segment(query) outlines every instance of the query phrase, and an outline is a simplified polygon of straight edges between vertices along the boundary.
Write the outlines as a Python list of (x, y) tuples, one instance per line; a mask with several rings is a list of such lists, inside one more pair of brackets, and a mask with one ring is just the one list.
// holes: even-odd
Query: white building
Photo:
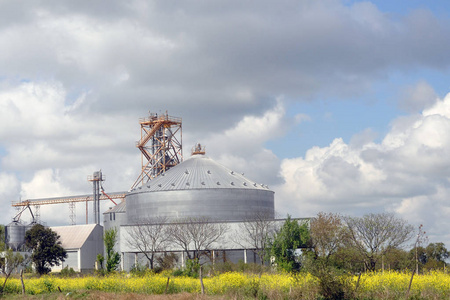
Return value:
[(87, 224), (85, 225), (64, 226), (58, 227), (52, 227), (50, 228), (59, 235), (62, 246), (67, 252), (68, 256), (60, 266), (56, 266), (52, 268), (52, 271), (58, 271), (67, 266), (78, 272), (89, 272), (95, 270), (95, 264), (98, 254), (104, 254), (103, 237), (103, 227), (97, 224)]

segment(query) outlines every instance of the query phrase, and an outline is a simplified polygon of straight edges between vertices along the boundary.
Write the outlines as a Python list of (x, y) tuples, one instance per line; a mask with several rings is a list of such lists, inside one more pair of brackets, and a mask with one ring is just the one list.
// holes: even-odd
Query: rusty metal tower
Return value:
[(148, 118), (140, 119), (141, 131), (141, 139), (136, 143), (136, 147), (141, 151), (142, 170), (139, 176), (134, 183), (131, 188), (132, 189), (145, 184), (149, 181), (182, 161), (182, 119), (170, 116), (166, 113), (161, 115), (150, 113)]

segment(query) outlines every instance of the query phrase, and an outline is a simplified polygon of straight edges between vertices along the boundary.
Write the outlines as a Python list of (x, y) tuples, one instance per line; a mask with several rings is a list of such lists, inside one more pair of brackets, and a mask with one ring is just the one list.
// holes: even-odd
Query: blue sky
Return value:
[[(448, 229), (450, 165), (446, 158), (450, 153), (450, 99), (446, 96), (450, 91), (450, 4), (446, 1), (401, 1), (293, 0), (248, 2), (232, 1), (201, 2), (101, 1), (94, 4), (90, 1), (63, 2), (55, 1), (24, 4), (20, 1), (1, 1), (0, 9), (0, 200), (7, 209), (0, 211), (0, 223), (8, 223), (15, 212), (8, 207), (13, 200), (63, 196), (90, 193), (91, 188), (85, 177), (100, 168), (106, 176), (105, 189), (111, 191), (127, 190), (139, 174), (140, 156), (134, 145), (140, 134), (138, 120), (151, 112), (165, 112), (183, 119), (183, 140), (185, 159), (196, 141), (206, 145), (208, 155), (232, 169), (245, 173), (250, 179), (269, 185), (276, 193), (276, 209), (282, 214), (289, 212), (296, 217), (308, 217), (323, 211), (357, 216), (376, 211), (391, 211), (415, 225), (423, 223), (432, 240), (450, 243)], [(42, 207), (41, 213), (47, 224), (68, 224), (68, 207)], [(84, 207), (77, 207), (77, 222), (84, 222)]]

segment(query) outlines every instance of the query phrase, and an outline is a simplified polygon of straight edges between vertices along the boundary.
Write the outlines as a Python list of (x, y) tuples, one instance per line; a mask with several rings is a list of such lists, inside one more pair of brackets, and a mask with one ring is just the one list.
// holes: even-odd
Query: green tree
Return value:
[(417, 250), (417, 261), (419, 270), (424, 270), (441, 269), (447, 266), (446, 259), (448, 259), (450, 255), (449, 251), (445, 247), (444, 243), (438, 242), (440, 243), (431, 243), (426, 247), (419, 246), (419, 247), (411, 249), (409, 253), (409, 260), (415, 260), (415, 253)]
[(302, 247), (306, 247), (310, 239), (308, 225), (305, 221), (301, 224), (296, 220), (292, 220), (289, 214), (283, 225), (270, 244), (270, 255), (274, 258), (273, 263), (279, 268), (289, 272), (298, 271), (300, 268), (300, 264), (297, 250)]
[(61, 245), (60, 236), (49, 228), (45, 228), (42, 224), (35, 224), (31, 229), (26, 232), (25, 237), (25, 246), (32, 250), (31, 260), (35, 264), (36, 270), (39, 275), (50, 273), (52, 266), (58, 265), (67, 257), (67, 253)]
[(440, 242), (438, 243), (430, 243), (426, 248), (426, 255), (428, 259), (433, 259), (439, 262), (443, 262), (450, 257), (450, 253), (446, 248), (444, 244), (445, 243)]
[(117, 269), (118, 266), (120, 261), (120, 256), (118, 252), (114, 251), (114, 247), (116, 243), (117, 237), (117, 231), (114, 227), (110, 229), (105, 231), (104, 236), (104, 242), (106, 250), (106, 269), (107, 273), (109, 273)]
[(379, 264), (377, 268), (382, 269), (384, 265), (384, 269), (388, 270), (403, 271), (406, 269), (410, 269), (412, 267), (412, 263), (411, 259), (409, 259), (407, 251), (403, 249), (399, 248), (393, 248), (388, 251), (387, 251), (385, 255), (382, 259), (382, 263), (383, 265)]
[(0, 251), (5, 251), (3, 250), (7, 247), (5, 247), (5, 227), (4, 225), (0, 225)]

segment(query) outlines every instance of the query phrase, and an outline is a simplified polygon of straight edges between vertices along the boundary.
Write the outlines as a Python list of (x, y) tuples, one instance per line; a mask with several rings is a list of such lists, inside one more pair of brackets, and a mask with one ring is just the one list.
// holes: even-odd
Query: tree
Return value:
[(144, 254), (144, 255), (148, 260), (150, 265), (150, 269), (154, 269), (155, 257), (156, 253), (165, 250), (169, 241), (169, 228), (167, 224), (167, 218), (163, 217), (158, 217), (153, 219), (150, 219), (141, 224), (136, 224), (128, 228), (129, 237), (127, 239), (128, 244), (135, 249), (139, 250), (139, 252)]
[[(221, 239), (228, 230), (228, 226), (223, 223), (214, 222), (206, 217), (201, 217), (197, 218), (187, 218), (174, 223), (170, 227), (170, 233), (172, 238), (172, 242), (181, 247), (187, 255), (188, 259), (187, 266), (190, 265), (188, 272), (192, 274), (199, 272), (199, 276), (202, 294), (204, 294), (204, 289), (200, 257), (212, 250), (212, 246)], [(191, 255), (191, 250), (194, 253)]]
[(4, 282), (0, 288), (0, 295), (2, 294), (5, 288), (7, 281), (11, 275), (13, 271), (19, 267), (20, 266), (25, 264), (26, 260), (20, 253), (14, 253), (12, 249), (8, 249), (4, 251), (4, 255), (0, 259), (0, 269), (1, 271), (5, 276)]
[(270, 246), (270, 254), (274, 259), (273, 263), (277, 265), (277, 267), (289, 272), (300, 270), (300, 263), (299, 263), (296, 251), (302, 247), (306, 247), (310, 239), (308, 225), (305, 221), (301, 224), (296, 220), (292, 220), (290, 216), (288, 215), (279, 232), (275, 236)]
[(6, 248), (5, 243), (5, 227), (4, 225), (0, 225), (0, 251), (2, 251)]
[(444, 268), (447, 264), (445, 259), (448, 259), (450, 255), (449, 251), (445, 247), (444, 243), (439, 242), (437, 243), (431, 243), (425, 247), (419, 246), (413, 248), (409, 253), (410, 259), (414, 259), (416, 262), (416, 270), (422, 268), (425, 270), (440, 269)]
[(310, 231), (312, 246), (312, 250), (314, 253), (315, 259), (319, 261), (324, 265), (328, 265), (330, 259), (339, 249), (345, 245), (345, 241), (348, 237), (348, 232), (342, 220), (341, 216), (337, 214), (320, 212), (315, 218), (311, 220)]
[(407, 241), (411, 239), (414, 228), (402, 219), (398, 218), (392, 213), (386, 213), (374, 214), (372, 213), (359, 218), (347, 217), (345, 219), (349, 232), (349, 240), (351, 245), (363, 258), (367, 269), (371, 271), (375, 270), (377, 262), (392, 249), (400, 247)]
[[(418, 228), (418, 232), (414, 245), (416, 269), (415, 268), (415, 273), (419, 274), (419, 248), (423, 248), (421, 245), (427, 242), (428, 238), (427, 239), (426, 233), (423, 229), (423, 225), (421, 223)], [(426, 260), (426, 256), (424, 259)]]
[(52, 266), (59, 265), (67, 256), (67, 252), (61, 245), (60, 236), (49, 228), (45, 228), (42, 224), (35, 224), (31, 229), (26, 232), (25, 237), (25, 246), (32, 250), (31, 260), (35, 264), (36, 270), (39, 275), (50, 273)]
[(270, 241), (276, 233), (276, 225), (275, 221), (270, 213), (263, 211), (258, 211), (248, 217), (244, 222), (240, 224), (239, 229), (235, 233), (235, 241), (240, 245), (245, 248), (250, 246), (255, 253), (259, 257), (261, 265), (264, 265), (265, 259), (269, 250), (269, 245)]
[(182, 248), (189, 259), (199, 261), (200, 257), (211, 250), (213, 245), (221, 239), (228, 230), (228, 226), (226, 224), (215, 222), (206, 217), (200, 217), (198, 218), (187, 218), (174, 223), (170, 227), (171, 241)]
[(450, 253), (442, 242), (437, 242), (439, 243), (430, 243), (426, 248), (426, 253), (427, 259), (433, 259), (437, 261), (438, 262), (444, 262), (450, 257)]
[(116, 243), (117, 237), (117, 231), (114, 227), (110, 229), (105, 231), (104, 236), (104, 242), (106, 250), (106, 269), (107, 273), (109, 273), (117, 269), (118, 265), (120, 261), (120, 256), (118, 252), (114, 251), (114, 247)]

